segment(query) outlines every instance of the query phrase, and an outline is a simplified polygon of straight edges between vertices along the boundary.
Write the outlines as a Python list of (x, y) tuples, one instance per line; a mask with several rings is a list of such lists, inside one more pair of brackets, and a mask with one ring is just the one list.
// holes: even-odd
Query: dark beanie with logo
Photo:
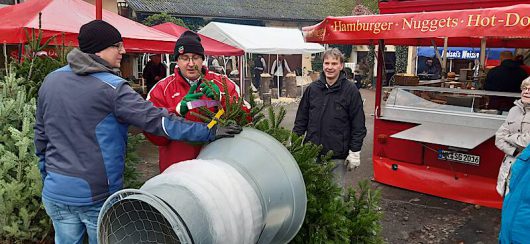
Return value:
[(94, 54), (103, 50), (110, 46), (123, 41), (122, 37), (119, 31), (114, 27), (108, 23), (102, 20), (94, 20), (81, 26), (78, 37), (80, 51), (87, 53)]
[(197, 33), (187, 30), (189, 31), (184, 32), (179, 38), (176, 43), (174, 53), (176, 59), (180, 55), (186, 53), (192, 53), (196, 54), (201, 55), (204, 60), (204, 49), (201, 43), (201, 39)]

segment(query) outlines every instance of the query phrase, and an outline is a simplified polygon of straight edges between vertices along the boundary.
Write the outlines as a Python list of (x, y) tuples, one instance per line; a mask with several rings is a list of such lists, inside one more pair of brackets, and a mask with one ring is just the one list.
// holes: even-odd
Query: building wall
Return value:
[[(357, 68), (360, 63), (360, 62), (364, 61), (366, 62), (364, 59), (369, 51), (369, 46), (367, 45), (354, 45), (352, 49), (352, 53), (348, 62), (355, 63), (355, 64)], [(393, 65), (389, 65), (393, 67), (395, 65), (395, 55), (389, 53), (394, 53), (396, 49), (395, 46), (391, 45), (385, 45), (385, 51), (388, 64), (392, 64)], [(377, 53), (375, 63), (373, 70), (374, 74), (377, 74)], [(387, 58), (394, 56), (394, 60), (391, 60)], [(362, 56), (363, 61), (361, 60), (360, 56)], [(413, 62), (410, 59), (409, 57), (409, 61), (409, 62)], [(376, 54), (377, 52), (377, 46), (376, 44)], [(409, 52), (410, 54), (410, 49)], [(389, 68), (388, 66), (387, 69)]]
[(11, 5), (15, 3), (15, 1), (13, 0), (0, 0), (0, 5)]
[(381, 14), (382, 14), (413, 12), (424, 12), (449, 10), (473, 9), (478, 8), (488, 8), (508, 6), (519, 4), (526, 4), (530, 3), (530, 0), (469, 0), (465, 1), (461, 0), (389, 0), (385, 1), (380, 1), (379, 8)]
[[(116, 13), (118, 12), (117, 7), (117, 0), (102, 0), (103, 9)], [(84, 1), (89, 3), (95, 5), (96, 0), (84, 0)]]
[(314, 23), (308, 22), (304, 22), (286, 21), (278, 21), (270, 20), (266, 20), (264, 21), (263, 21), (267, 27), (282, 27), (293, 28), (297, 28), (301, 29), (302, 27), (311, 25), (316, 24), (316, 22)]

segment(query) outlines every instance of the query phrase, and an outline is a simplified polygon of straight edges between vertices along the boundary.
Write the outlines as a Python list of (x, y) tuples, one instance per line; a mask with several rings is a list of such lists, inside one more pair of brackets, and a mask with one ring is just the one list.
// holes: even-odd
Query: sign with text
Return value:
[(362, 16), (338, 17), (329, 17), (317, 25), (302, 28), (307, 42), (332, 43), (348, 43), (355, 40), (400, 39), (434, 38), (447, 37), (476, 37), (522, 39), (530, 39), (530, 4), (522, 4), (513, 6), (498, 8), (429, 12)]
[[(449, 47), (447, 50), (447, 59), (478, 59), (480, 56), (480, 48), (456, 47)], [(486, 48), (486, 58), (490, 60), (499, 60), (501, 52), (505, 51), (509, 51), (513, 53), (516, 50), (512, 48)], [(417, 47), (417, 55), (425, 57), (435, 57), (434, 47)], [(438, 47), (438, 52), (442, 58), (443, 56), (443, 47)]]

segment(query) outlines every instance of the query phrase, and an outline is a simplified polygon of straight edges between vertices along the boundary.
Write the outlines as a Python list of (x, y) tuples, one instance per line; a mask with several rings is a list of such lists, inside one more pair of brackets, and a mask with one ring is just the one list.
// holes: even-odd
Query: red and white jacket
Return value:
[[(152, 102), (154, 106), (165, 108), (171, 113), (181, 116), (177, 111), (177, 106), (180, 106), (180, 102), (188, 92), (190, 88), (190, 84), (182, 77), (177, 67), (173, 74), (156, 83), (148, 95), (147, 100)], [(197, 157), (203, 145), (195, 143), (190, 143), (182, 141), (172, 141), (166, 138), (150, 134), (144, 132), (148, 140), (159, 147), (159, 167), (161, 172), (173, 164), (183, 161), (194, 159)], [(224, 89), (223, 88), (223, 80), (226, 82), (228, 94), (231, 100), (239, 98), (240, 94), (239, 87), (225, 75), (221, 75), (204, 69), (203, 71), (205, 80), (212, 80), (219, 87), (221, 94), (221, 105), (226, 109)], [(191, 112), (200, 113), (199, 108), (193, 108), (186, 114), (184, 118), (191, 121), (203, 122), (200, 118), (193, 116)], [(200, 100), (213, 100), (204, 95)], [(217, 108), (213, 106), (210, 110), (217, 113)]]

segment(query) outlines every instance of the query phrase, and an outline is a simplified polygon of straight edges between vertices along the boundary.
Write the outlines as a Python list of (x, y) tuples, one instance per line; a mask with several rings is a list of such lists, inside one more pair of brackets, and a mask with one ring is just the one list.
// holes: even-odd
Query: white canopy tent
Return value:
[(199, 33), (222, 42), (242, 49), (247, 53), (274, 54), (307, 54), (323, 52), (325, 48), (321, 45), (316, 43), (305, 43), (301, 30), (292, 28), (264, 27), (243, 25), (215, 22), (211, 22), (197, 32)]
[[(246, 54), (254, 53), (263, 54), (287, 54), (309, 54), (322, 52), (326, 49), (322, 45), (315, 43), (306, 43), (303, 37), (301, 30), (294, 28), (267, 27), (243, 25), (215, 22), (211, 22), (198, 31), (199, 33), (229, 45), (237, 47), (244, 50)], [(246, 67), (246, 62), (247, 54), (244, 59), (241, 67)], [(244, 71), (239, 74), (243, 82)], [(244, 84), (241, 82), (242, 88), (244, 91)]]

